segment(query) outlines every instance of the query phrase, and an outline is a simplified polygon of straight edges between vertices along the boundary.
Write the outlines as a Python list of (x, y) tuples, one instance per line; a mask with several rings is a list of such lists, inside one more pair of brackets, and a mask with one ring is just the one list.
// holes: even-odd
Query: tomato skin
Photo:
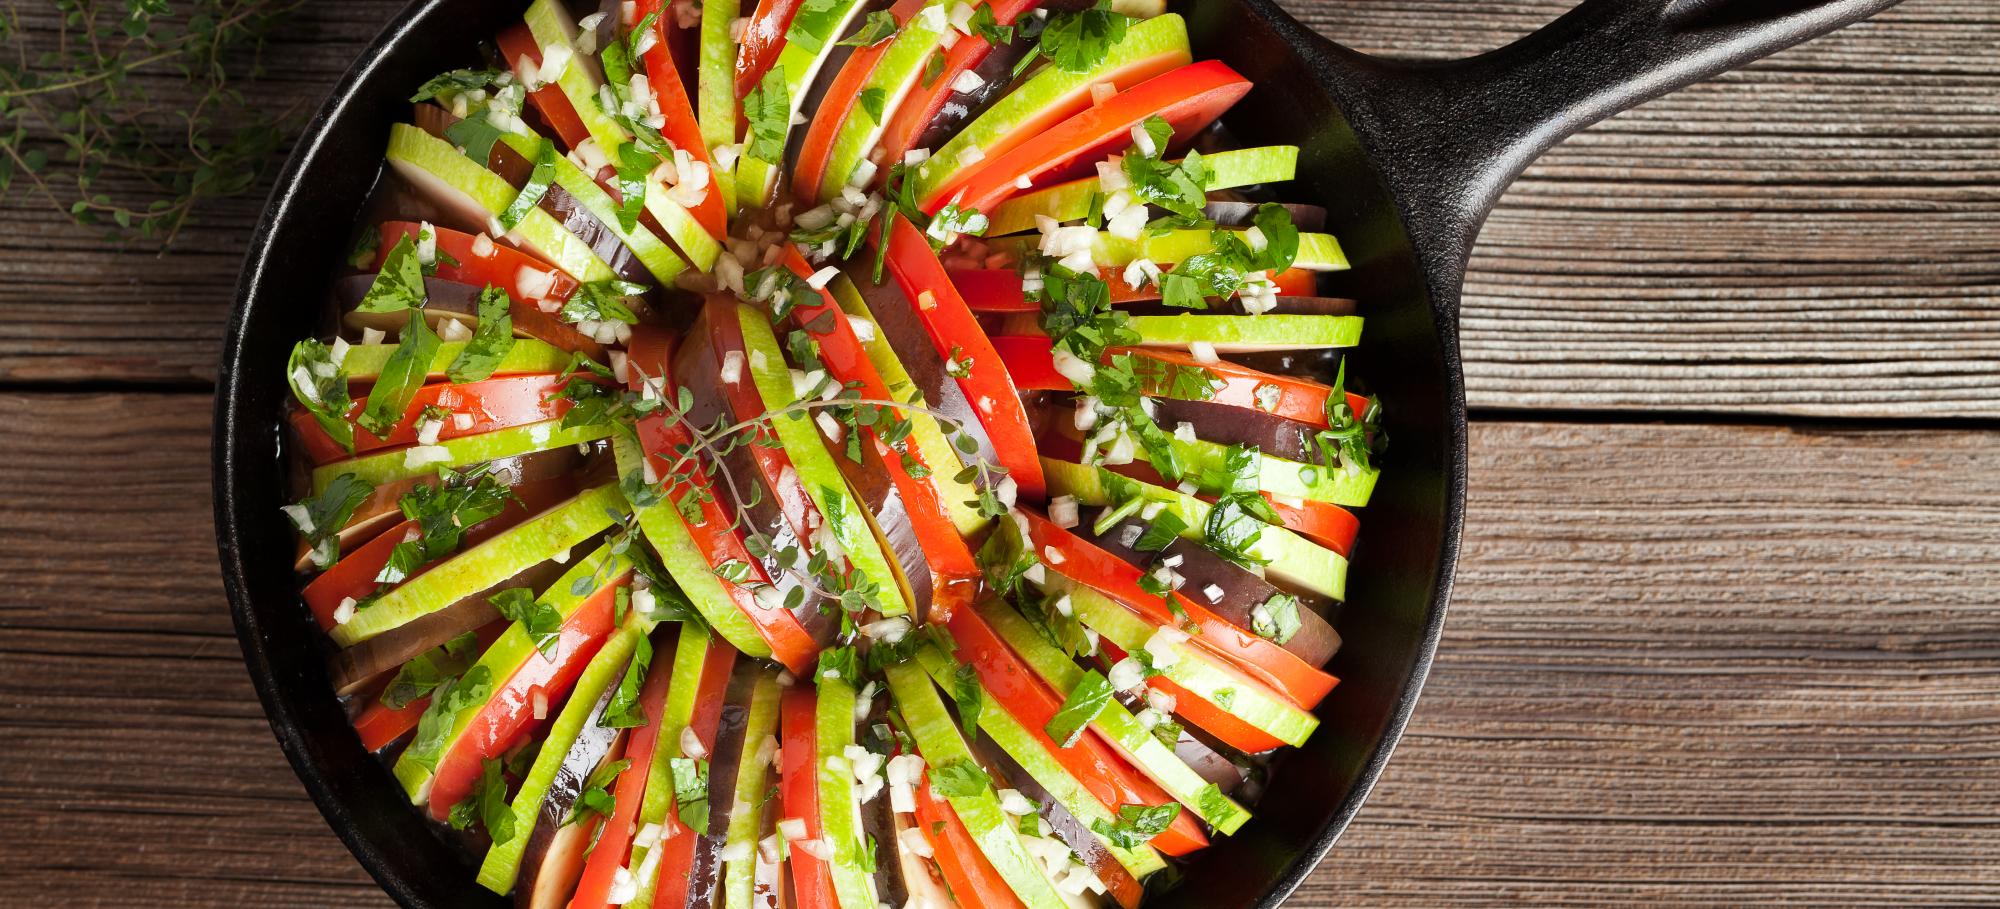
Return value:
[[(830, 84), (820, 106), (811, 117), (794, 173), (793, 192), (802, 206), (811, 207), (824, 200), (821, 192), (837, 135), (846, 121), (853, 113), (860, 94), (892, 41), (884, 40), (872, 46), (855, 48)], [(898, 0), (890, 11), (897, 21), (899, 30), (925, 5), (925, 0)]]
[[(1172, 595), (1201, 633), (1190, 636), (1190, 643), (1303, 709), (1310, 710), (1337, 684), (1337, 680), (1274, 643), (1226, 621), (1201, 604), (1177, 592)], [(1158, 596), (1147, 594), (1139, 587), (1140, 569), (1120, 560), (1033, 512), (1017, 511), (1028, 523), (1030, 537), (1037, 553), (1052, 549), (1061, 554), (1062, 574), (1087, 585), (1155, 625), (1165, 627), (1178, 621)]]
[(934, 792), (927, 773), (914, 784), (917, 807), (917, 829), (931, 844), (936, 863), (959, 906), (983, 909), (1024, 909), (1024, 905), (987, 859), (948, 801)]
[[(819, 794), (817, 787), (816, 696), (812, 688), (801, 685), (786, 689), (780, 698), (780, 798), (783, 818), (803, 820), (806, 830), (805, 840), (821, 837)], [(796, 909), (839, 909), (828, 862), (794, 846), (790, 849), (787, 863), (791, 869)]]
[[(922, 231), (897, 214), (888, 239), (886, 267), (915, 309), (939, 356), (970, 364), (965, 375), (954, 379), (973, 405), (1002, 465), (1024, 498), (1038, 501), (1045, 493), (1045, 479), (1036, 454), (1034, 436), (1018, 392), (999, 355), (971, 310), (964, 303)], [(878, 242), (871, 233), (870, 244)]]
[[(883, 442), (872, 427), (865, 431), (904, 502), (925, 559), (934, 576), (932, 610), (946, 616), (968, 601), (981, 572), (947, 513), (936, 485), (912, 475), (903, 465), (902, 454)], [(829, 291), (821, 290), (819, 300), (795, 305), (790, 317), (794, 325), (816, 339), (822, 360), (830, 375), (844, 385), (858, 385), (863, 399), (896, 400)], [(794, 245), (787, 245), (781, 263), (801, 278), (809, 278), (813, 270)], [(910, 458), (927, 469), (933, 469), (913, 446), (908, 446)]]
[(1214, 121), (1251, 89), (1251, 83), (1219, 60), (1194, 62), (1140, 83), (1078, 113), (1019, 146), (970, 166), (953, 181), (933, 191), (922, 203), (924, 211), (934, 214), (955, 197), (962, 208), (988, 211), (1020, 190), (1015, 181), (1025, 176), (1031, 184), (1059, 178), (1083, 163), (1099, 161), (1131, 143), (1130, 128), (1157, 114), (1175, 128), (1170, 147), (1182, 143)]
[(634, 12), (637, 23), (649, 15), (657, 15), (653, 27), (658, 34), (654, 44), (641, 58), (649, 85), (659, 103), (665, 122), (659, 131), (675, 148), (686, 151), (692, 159), (708, 165), (711, 169), (711, 184), (702, 202), (690, 208), (690, 212), (708, 233), (719, 241), (727, 239), (727, 212), (722, 195), (715, 187), (713, 161), (703, 136), (672, 48), (673, 39), (669, 23), (674, 17), (664, 0), (636, 0)]
[(613, 813), (606, 819), (567, 909), (609, 909), (608, 897), (616, 871), (623, 866), (628, 854), (630, 840), (636, 832), (638, 812), (642, 801), (663, 716), (672, 668), (671, 649), (664, 660), (658, 647), (640, 692), (640, 705), (646, 719), (645, 725), (631, 730), (623, 756), (632, 762), (615, 780), (612, 791), (615, 801)]
[[(510, 296), (510, 314), (517, 334), (533, 337), (567, 352), (581, 353), (601, 363), (606, 357), (604, 345), (582, 334), (572, 325), (562, 321), (556, 313), (574, 293), (579, 283), (565, 272), (499, 240), (492, 241), (491, 248), (483, 255), (474, 248), (479, 245), (476, 235), (433, 225), (432, 230), (440, 255), (436, 270), (439, 278), (478, 287), (498, 287)], [(381, 238), (373, 268), (380, 271), (390, 250), (406, 235), (414, 241), (423, 225), (407, 221), (386, 221), (378, 228)], [(523, 291), (523, 275), (530, 271), (545, 275), (549, 287), (538, 298)]]
[(632, 576), (629, 570), (606, 583), (577, 606), (560, 628), (554, 658), (547, 658), (534, 651), (491, 695), (440, 760), (430, 788), (429, 809), (434, 820), (445, 820), (454, 806), (471, 792), (482, 771), (483, 763), (507, 753), (534, 724), (546, 721), (552, 711), (539, 720), (532, 715), (535, 692), (540, 691), (551, 705), (560, 702), (613, 630), (616, 595)]
[[(954, 92), (952, 85), (959, 74), (981, 65), (995, 47), (982, 36), (975, 34), (963, 36), (943, 54), (943, 64), (934, 77), (912, 89), (885, 124), (878, 144), (882, 152), (882, 161), (900, 162)], [(1002, 26), (1012, 25), (1018, 18), (1041, 5), (1041, 0), (993, 0), (989, 4), (996, 23)]]
[[(573, 150), (592, 137), (561, 87), (552, 82), (528, 93), (528, 99), (566, 148)], [(526, 23), (522, 22), (501, 31), (496, 37), (496, 43), (507, 65), (525, 84), (531, 81), (517, 68), (523, 59), (539, 68), (542, 58), (539, 46)]]
[[(982, 687), (1111, 812), (1126, 804), (1156, 805), (1172, 803), (1173, 798), (1127, 763), (1094, 729), (1085, 728), (1071, 746), (1064, 748), (1047, 736), (1045, 728), (1061, 709), (1063, 700), (1023, 663), (974, 609), (962, 609), (953, 614), (946, 627), (958, 646), (958, 660), (974, 667)], [(1183, 811), (1168, 829), (1151, 840), (1151, 845), (1169, 855), (1186, 855), (1209, 844), (1191, 815)]]
[[(289, 418), (310, 460), (317, 466), (385, 448), (416, 443), (419, 418), (426, 407), (436, 406), (471, 418), (463, 427), (448, 417), (437, 432), (439, 442), (562, 417), (572, 403), (558, 395), (568, 381), (553, 375), (532, 374), (519, 376), (495, 378), (464, 384), (436, 383), (422, 387), (415, 393), (403, 419), (383, 438), (357, 425), (354, 431), (354, 451), (350, 453), (328, 435), (308, 411), (294, 411)], [(366, 398), (361, 398), (355, 406), (365, 406)]]

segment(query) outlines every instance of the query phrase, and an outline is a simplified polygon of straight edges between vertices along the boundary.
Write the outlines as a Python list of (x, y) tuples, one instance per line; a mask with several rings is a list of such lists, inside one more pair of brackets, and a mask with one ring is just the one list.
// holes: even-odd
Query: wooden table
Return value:
[[(1605, 123), (1558, 148), (1515, 187), (1487, 227), (1469, 279), (1465, 349), (1474, 416), (1471, 506), (1454, 614), (1422, 707), (1370, 806), (1294, 905), (1993, 904), (2000, 901), (2000, 443), (2000, 41), (2000, 6), (1988, 0), (1919, 0), (1869, 22)], [(0, 420), (0, 856), (0, 904), (149, 906), (382, 905), (385, 901), (320, 820), (275, 748), (240, 664), (217, 579), (208, 512), (209, 391), (239, 258), (259, 200), (220, 205), (166, 257), (114, 250), (18, 191), (0, 203)], [(1367, 50), (1444, 58), (1495, 46), (1559, 13), (1560, 0), (1350, 0), (1293, 4), (1322, 31)], [(398, 2), (313, 3), (271, 52), (279, 71), (256, 91), (309, 108)]]

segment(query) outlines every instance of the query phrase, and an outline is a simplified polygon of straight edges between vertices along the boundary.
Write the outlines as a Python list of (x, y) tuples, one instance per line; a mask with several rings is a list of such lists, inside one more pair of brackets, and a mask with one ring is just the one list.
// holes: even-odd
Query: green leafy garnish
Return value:
[(990, 3), (980, 3), (975, 7), (971, 25), (975, 33), (996, 48), (1012, 43), (1015, 32), (1015, 25), (1000, 25)]
[(346, 525), (355, 511), (374, 491), (374, 487), (351, 473), (342, 473), (333, 478), (318, 495), (305, 498), (284, 510), (312, 549), (312, 561), (323, 569), (339, 557), (339, 533)]
[(951, 694), (957, 707), (961, 727), (968, 741), (974, 742), (978, 740), (979, 719), (984, 707), (984, 691), (975, 668), (969, 664), (960, 664), (952, 677)]
[(399, 710), (432, 692), (449, 680), (464, 672), (471, 664), (478, 648), (478, 634), (469, 631), (406, 662), (379, 697), (380, 704), (392, 710)]
[(647, 721), (640, 700), (640, 694), (653, 652), (648, 639), (642, 636), (638, 639), (635, 651), (618, 686), (597, 723), (600, 727), (613, 729), (642, 727)]
[(495, 69), (458, 69), (439, 74), (426, 82), (408, 99), (415, 104), (451, 95), (483, 89), (492, 84), (495, 79), (502, 75), (503, 71)]
[(705, 834), (709, 829), (709, 798), (708, 761), (675, 756), (668, 761), (672, 776), (678, 816), (687, 827), (699, 834)]
[(416, 245), (409, 234), (404, 234), (391, 249), (370, 287), (356, 307), (356, 311), (371, 313), (394, 313), (423, 307), (427, 299), (423, 270), (417, 254)]
[(552, 662), (559, 644), (563, 615), (554, 607), (538, 600), (528, 588), (506, 588), (489, 595), (489, 602), (508, 620), (518, 622), (543, 658)]
[(886, 95), (886, 90), (880, 87), (871, 87), (859, 92), (858, 100), (862, 108), (874, 122), (881, 123)]
[(421, 309), (410, 309), (397, 347), (385, 362), (357, 422), (377, 438), (386, 438), (402, 420), (411, 401), (424, 382), (441, 342), (438, 336), (429, 326)]
[(616, 797), (610, 790), (617, 777), (630, 767), (632, 762), (627, 758), (598, 766), (588, 778), (569, 816), (564, 822), (564, 826), (581, 822), (589, 813), (608, 818), (614, 813), (616, 806)]
[(1176, 512), (1162, 508), (1135, 543), (1132, 549), (1142, 552), (1154, 552), (1163, 550), (1173, 543), (1188, 526)]
[(1044, 728), (1051, 739), (1064, 748), (1074, 745), (1088, 724), (1096, 719), (1112, 700), (1113, 691), (1106, 677), (1096, 670), (1089, 670), (1077, 683), (1068, 694), (1061, 708)]
[(991, 789), (991, 779), (986, 773), (968, 759), (960, 758), (934, 769), (931, 775), (931, 786), (939, 795), (949, 798), (972, 796)]
[(1230, 561), (1245, 567), (1261, 565), (1269, 560), (1254, 557), (1252, 551), (1267, 525), (1252, 509), (1258, 506), (1268, 509), (1268, 504), (1254, 492), (1221, 497), (1210, 510), (1204, 529), (1204, 543), (1206, 547)]
[(1120, 806), (1116, 823), (1107, 823), (1101, 819), (1093, 822), (1090, 828), (1119, 849), (1137, 849), (1170, 827), (1179, 814), (1182, 807), (1176, 803), (1153, 806), (1128, 804)]
[(773, 67), (742, 101), (743, 115), (750, 128), (744, 154), (764, 162), (776, 164), (782, 160), (787, 136), (791, 127), (791, 108), (784, 66), (778, 65)]
[(512, 349), (515, 339), (511, 315), (512, 299), (503, 288), (489, 286), (482, 291), (478, 301), (478, 319), (473, 338), (467, 342), (448, 367), (447, 376), (452, 383), (459, 384), (484, 380), (490, 376)]
[(1300, 630), (1300, 621), (1298, 617), (1299, 602), (1296, 597), (1279, 593), (1253, 609), (1251, 613), (1252, 631), (1258, 635), (1281, 645), (1287, 643)]
[(1081, 74), (1089, 72), (1100, 64), (1112, 46), (1123, 40), (1127, 26), (1134, 20), (1112, 11), (1110, 0), (1100, 0), (1092, 8), (1051, 15), (1041, 35), (1037, 51), (1064, 72)]
[(569, 300), (565, 302), (559, 313), (561, 319), (572, 324), (584, 321), (616, 321), (628, 324), (637, 324), (637, 314), (624, 302), (623, 298), (644, 293), (646, 288), (642, 285), (617, 279), (605, 279), (580, 284)]
[(636, 228), (640, 214), (645, 208), (648, 177), (660, 161), (658, 156), (641, 148), (637, 143), (628, 142), (619, 146), (616, 164), (616, 184), (620, 197), (617, 216), (621, 228), (629, 233)]
[(403, 756), (416, 764), (434, 772), (453, 731), (460, 712), (483, 703), (491, 693), (494, 684), (489, 669), (483, 665), (475, 665), (459, 678), (440, 685), (435, 689), (431, 703), (420, 717), (414, 737)]
[(544, 138), (538, 147), (530, 177), (516, 196), (497, 218), (501, 228), (511, 230), (539, 204), (548, 191), (554, 177), (558, 154), (553, 143)]

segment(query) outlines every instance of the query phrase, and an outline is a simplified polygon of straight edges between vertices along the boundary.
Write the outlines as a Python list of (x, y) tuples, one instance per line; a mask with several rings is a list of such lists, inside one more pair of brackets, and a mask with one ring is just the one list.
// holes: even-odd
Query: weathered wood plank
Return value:
[[(1471, 516), (1455, 614), (1419, 716), (1375, 798), (1296, 906), (1685, 903), (1989, 904), (2000, 881), (2000, 613), (2000, 454), (1987, 434), (1963, 432), (1832, 433), (1757, 427), (1480, 424), (1474, 427)], [(14, 431), (0, 479), (0, 654), (0, 837), (9, 898), (27, 905), (113, 903), (153, 906), (380, 905), (384, 902), (320, 820), (280, 758), (238, 661), (209, 547), (205, 400), (200, 395), (0, 395), (0, 416)]]
[[(1934, 0), (1903, 5), (1879, 18), (1616, 118), (1555, 149), (1510, 192), (1484, 232), (1467, 288), (1465, 348), (1471, 401), (1485, 407), (1686, 409), (1846, 415), (1996, 415), (2000, 406), (2000, 7), (1977, 0)], [(28, 193), (10, 193), (0, 208), (0, 382), (104, 380), (196, 384), (210, 380), (241, 248), (262, 199), (220, 205), (167, 256), (105, 253), (94, 233), (68, 227)], [(1319, 30), (1367, 51), (1447, 58), (1497, 46), (1560, 13), (1563, 0), (1464, 3), (1453, 0), (1294, 1), (1291, 6)], [(308, 7), (272, 48), (273, 74), (255, 97), (308, 110), (398, 3), (371, 1)]]

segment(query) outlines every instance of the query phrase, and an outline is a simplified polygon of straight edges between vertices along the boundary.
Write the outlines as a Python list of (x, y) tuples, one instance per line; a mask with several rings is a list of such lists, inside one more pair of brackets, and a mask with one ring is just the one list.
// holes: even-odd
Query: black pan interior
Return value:
[[(1374, 501), (1365, 511), (1340, 632), (1346, 643), (1331, 668), (1343, 681), (1319, 710), (1324, 726), (1304, 748), (1280, 761), (1254, 823), (1204, 852), (1158, 906), (1224, 908), (1277, 905), (1302, 879), (1360, 806), (1408, 717), (1437, 639), (1456, 551), (1463, 480), (1464, 413), (1450, 300), (1435, 301), (1388, 188), (1334, 104), (1334, 73), (1314, 70), (1293, 49), (1312, 37), (1264, 0), (1180, 0), (1172, 8), (1188, 18), (1198, 58), (1223, 59), (1257, 84), (1224, 123), (1243, 142), (1300, 144), (1300, 181), (1286, 191), (1287, 200), (1322, 205), (1355, 267), (1332, 282), (1326, 293), (1358, 299), (1369, 323), (1352, 371), (1386, 402), (1391, 447)], [(300, 140), (253, 240), (225, 353), (215, 417), (216, 520), (224, 574), (247, 665), (285, 752), (333, 828), (390, 894), (405, 906), (495, 906), (503, 904), (471, 881), (471, 868), (432, 834), (383, 766), (362, 751), (321, 669), (317, 631), (299, 602), (291, 573), (291, 533), (278, 510), (287, 495), (280, 423), (288, 392), (282, 373), (291, 345), (325, 326), (321, 301), (341, 259), (350, 227), (377, 176), (389, 124), (408, 118), (412, 88), (444, 69), (477, 63), (476, 41), (517, 20), (523, 4), (473, 0), (425, 0), (410, 7), (359, 61)]]

